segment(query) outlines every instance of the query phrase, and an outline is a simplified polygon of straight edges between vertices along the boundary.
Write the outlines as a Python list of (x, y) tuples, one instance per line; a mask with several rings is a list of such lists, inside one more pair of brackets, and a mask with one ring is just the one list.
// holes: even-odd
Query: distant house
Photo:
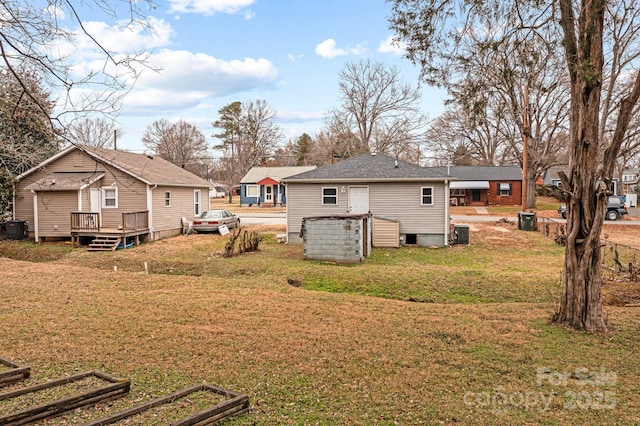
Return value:
[(452, 205), (522, 205), (522, 169), (518, 166), (445, 166), (428, 168), (438, 173), (449, 175), (457, 179), (450, 184), (450, 201)]
[[(289, 243), (298, 244), (303, 243), (300, 235), (303, 219), (314, 217), (343, 217), (347, 215), (359, 216), (371, 213), (373, 217), (373, 242), (379, 240), (378, 235), (383, 229), (388, 243), (390, 236), (397, 244), (425, 246), (447, 246), (449, 237), (449, 186), (451, 178), (432, 170), (384, 155), (368, 153), (283, 179), (287, 188), (287, 235)], [(376, 222), (381, 226), (376, 228)]]
[[(558, 165), (550, 167), (542, 176), (542, 180), (545, 185), (551, 186), (562, 189), (562, 183), (559, 174), (560, 172), (564, 172), (569, 177), (569, 166), (566, 164), (562, 165)], [(614, 177), (612, 180), (609, 190), (610, 190), (612, 194), (620, 195), (619, 189), (619, 179)], [(623, 178), (624, 180), (624, 173)]]
[(241, 206), (256, 205), (285, 205), (287, 202), (286, 187), (281, 183), (284, 178), (315, 169), (316, 166), (267, 167), (266, 167), (253, 167), (249, 171), (241, 180), (240, 195), (240, 202)]
[(211, 182), (210, 185), (211, 185), (210, 190), (210, 198), (223, 198), (227, 195), (227, 191), (225, 190), (225, 186), (219, 183), (215, 182)]
[(542, 178), (543, 184), (549, 186), (560, 188), (562, 187), (561, 179), (560, 178), (559, 173), (564, 172), (567, 176), (569, 172), (569, 166), (565, 164), (563, 165), (556, 165), (551, 167), (544, 172)]
[(640, 176), (640, 169), (636, 168), (629, 168), (622, 171), (622, 177), (623, 193), (626, 194), (631, 192), (635, 192), (635, 188), (637, 187)]
[(159, 157), (120, 151), (72, 146), (57, 153), (37, 166), (18, 176), (14, 184), (14, 219), (27, 222), (30, 236), (38, 242), (48, 239), (71, 238), (74, 243), (84, 239), (109, 236), (126, 244), (127, 238), (145, 238), (153, 240), (180, 234), (182, 230), (181, 217), (190, 218), (208, 208), (210, 182), (203, 179)]

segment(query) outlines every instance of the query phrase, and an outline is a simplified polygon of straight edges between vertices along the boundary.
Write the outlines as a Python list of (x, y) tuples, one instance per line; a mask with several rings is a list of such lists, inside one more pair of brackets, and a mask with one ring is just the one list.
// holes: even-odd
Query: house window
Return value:
[(623, 175), (623, 181), (626, 182), (632, 182), (636, 180), (636, 176), (632, 175)]
[(452, 196), (465, 196), (465, 189), (451, 189), (450, 194)]
[(199, 216), (201, 213), (201, 190), (194, 190), (194, 216)]
[(167, 191), (166, 193), (165, 191), (165, 207), (171, 207), (171, 192)]
[(325, 205), (337, 205), (337, 188), (333, 187), (335, 188), (322, 188), (322, 204)]
[(511, 184), (509, 183), (500, 183), (498, 187), (498, 195), (501, 196), (511, 196), (512, 194)]
[(421, 190), (421, 205), (433, 205), (433, 187), (422, 187)]
[(104, 208), (118, 208), (118, 187), (102, 187), (102, 201), (103, 199), (102, 206)]
[(248, 197), (259, 197), (259, 185), (246, 185), (245, 188), (245, 196)]

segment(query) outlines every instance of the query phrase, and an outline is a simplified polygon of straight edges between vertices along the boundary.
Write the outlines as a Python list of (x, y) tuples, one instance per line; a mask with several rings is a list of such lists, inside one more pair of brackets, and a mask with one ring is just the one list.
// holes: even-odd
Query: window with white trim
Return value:
[(114, 186), (114, 187), (101, 187), (102, 195), (102, 208), (118, 208), (118, 188)]
[(166, 191), (165, 194), (165, 207), (171, 207), (171, 193), (170, 191)]
[(245, 188), (245, 196), (248, 197), (259, 197), (259, 185), (246, 185)]
[(337, 195), (338, 191), (337, 187), (329, 187), (327, 188), (322, 188), (322, 205), (337, 205)]
[(201, 213), (201, 190), (194, 190), (194, 216), (199, 216)]
[(421, 205), (432, 205), (434, 204), (433, 193), (434, 195), (433, 187), (422, 187), (421, 190)]
[(498, 190), (498, 195), (501, 196), (511, 196), (512, 194), (512, 188), (510, 183), (499, 183)]

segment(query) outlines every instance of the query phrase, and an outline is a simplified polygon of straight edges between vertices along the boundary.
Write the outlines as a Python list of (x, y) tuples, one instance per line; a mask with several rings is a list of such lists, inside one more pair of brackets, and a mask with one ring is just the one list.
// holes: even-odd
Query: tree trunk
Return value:
[(592, 332), (606, 332), (608, 328), (602, 313), (601, 289), (602, 283), (600, 243), (600, 236), (606, 209), (608, 182), (603, 178), (597, 186), (598, 169), (602, 170), (598, 134), (603, 62), (603, 29), (605, 1), (582, 1), (579, 19), (574, 16), (574, 6), (572, 1), (560, 0), (560, 24), (563, 30), (567, 64), (571, 79), (570, 136), (569, 176), (561, 175), (563, 186), (567, 192), (567, 236), (563, 276), (563, 291), (559, 310), (553, 318), (557, 323)]

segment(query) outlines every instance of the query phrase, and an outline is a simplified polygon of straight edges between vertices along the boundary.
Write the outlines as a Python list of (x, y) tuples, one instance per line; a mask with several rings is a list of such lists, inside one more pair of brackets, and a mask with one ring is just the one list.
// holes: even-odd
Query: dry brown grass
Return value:
[[(252, 411), (225, 424), (475, 424), (630, 424), (636, 421), (640, 397), (637, 380), (640, 322), (640, 310), (608, 307), (606, 313), (616, 332), (606, 336), (594, 336), (550, 326), (547, 322), (553, 310), (553, 303), (413, 303), (361, 295), (317, 292), (289, 286), (277, 272), (260, 272), (268, 265), (255, 256), (269, 256), (278, 264), (288, 257), (298, 263), (300, 251), (267, 241), (262, 253), (232, 259), (224, 271), (214, 254), (224, 240), (213, 234), (174, 238), (115, 253), (89, 253), (79, 250), (55, 262), (35, 263), (0, 258), (3, 273), (0, 324), (3, 356), (32, 367), (32, 382), (97, 367), (132, 381), (132, 393), (123, 401), (132, 404), (205, 380), (250, 395)], [(472, 244), (486, 252), (504, 253), (527, 247), (524, 262), (535, 262), (544, 250), (540, 236), (494, 225), (480, 225), (472, 234)], [(609, 387), (583, 386), (574, 377), (565, 385), (538, 382), (537, 370), (544, 366), (555, 372), (574, 372), (581, 369), (615, 371), (618, 380)], [(132, 267), (143, 259), (162, 259), (183, 262), (213, 263), (222, 270), (201, 275), (144, 274)], [(551, 395), (557, 393), (548, 409), (520, 404), (482, 404), (482, 395)], [(586, 390), (596, 398), (599, 392), (613, 391), (617, 402), (611, 409), (572, 408), (566, 404), (572, 395)], [(448, 254), (460, 259), (474, 255), (474, 248), (454, 247)], [(367, 271), (366, 263), (358, 269), (334, 266), (336, 273)], [(50, 424), (78, 424), (78, 414)], [(329, 265), (305, 263), (308, 271)], [(130, 265), (114, 271), (111, 264)], [(101, 406), (96, 416), (109, 408)]]

